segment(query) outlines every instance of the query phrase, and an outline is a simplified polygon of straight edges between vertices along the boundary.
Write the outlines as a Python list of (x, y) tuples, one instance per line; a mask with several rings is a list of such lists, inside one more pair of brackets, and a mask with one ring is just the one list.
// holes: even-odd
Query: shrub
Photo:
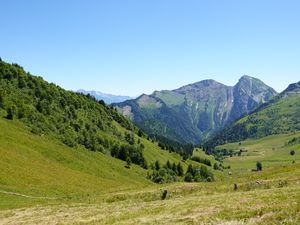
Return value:
[(213, 167), (215, 171), (216, 170), (219, 170), (220, 168), (218, 164), (216, 162)]
[(186, 182), (193, 182), (193, 175), (190, 173), (186, 173), (184, 180)]
[(291, 156), (294, 156), (295, 155), (295, 151), (293, 149), (290, 153)]
[(263, 167), (261, 162), (257, 162), (256, 165), (256, 170), (258, 171), (262, 171)]

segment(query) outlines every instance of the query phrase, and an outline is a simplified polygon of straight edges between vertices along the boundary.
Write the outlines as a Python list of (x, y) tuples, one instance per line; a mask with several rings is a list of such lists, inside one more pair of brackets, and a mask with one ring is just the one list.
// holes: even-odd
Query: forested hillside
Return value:
[[(100, 152), (108, 156), (112, 156), (126, 162), (126, 168), (129, 169), (132, 163), (136, 164), (146, 169), (150, 169), (147, 177), (157, 183), (161, 183), (179, 181), (184, 179), (186, 164), (181, 162), (182, 156), (186, 161), (188, 158), (184, 148), (175, 149), (166, 144), (162, 144), (150, 139), (147, 135), (133, 125), (130, 121), (120, 114), (112, 107), (107, 105), (102, 101), (98, 101), (93, 97), (65, 90), (54, 84), (50, 84), (42, 79), (25, 72), (22, 67), (16, 64), (10, 64), (0, 61), (0, 115), (9, 121), (14, 120), (19, 121), (26, 125), (27, 129), (36, 135), (43, 136), (45, 135), (57, 139), (66, 145), (75, 149), (82, 147), (94, 152)], [(196, 178), (189, 181), (212, 181), (214, 176), (205, 166), (197, 167), (190, 167), (188, 173), (193, 171), (193, 176), (199, 175), (196, 180)], [(192, 153), (192, 146), (189, 146), (189, 152)], [(197, 174), (202, 170), (201, 175)], [(180, 152), (181, 156), (176, 152)]]
[(72, 147), (80, 145), (92, 151), (99, 151), (108, 154), (113, 153), (112, 155), (123, 160), (129, 160), (136, 164), (147, 167), (143, 153), (144, 146), (136, 141), (134, 138), (135, 133), (141, 136), (144, 135), (126, 119), (115, 110), (107, 105), (102, 101), (97, 101), (93, 97), (67, 91), (54, 84), (50, 84), (41, 78), (25, 72), (22, 67), (16, 64), (10, 64), (0, 61), (0, 106), (1, 114), (6, 118), (10, 120), (19, 120), (26, 124), (30, 131), (39, 135), (50, 135), (60, 140), (68, 146)]

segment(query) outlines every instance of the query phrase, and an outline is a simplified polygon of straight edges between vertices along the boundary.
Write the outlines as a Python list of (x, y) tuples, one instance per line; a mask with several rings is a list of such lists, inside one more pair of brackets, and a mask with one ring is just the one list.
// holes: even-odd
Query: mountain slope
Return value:
[(207, 144), (211, 145), (217, 145), (222, 144), (227, 142), (238, 141), (243, 140), (247, 138), (259, 138), (270, 135), (278, 134), (282, 134), (300, 130), (300, 82), (292, 84), (285, 90), (265, 104), (263, 104), (250, 114), (242, 118), (235, 123), (224, 130), (220, 133)]
[(129, 100), (118, 104), (114, 104), (121, 113), (128, 117), (139, 127), (151, 135), (158, 137), (162, 137), (181, 142), (188, 143), (198, 143), (215, 133), (242, 116), (254, 110), (256, 107), (272, 98), (277, 93), (272, 89), (259, 80), (248, 76), (243, 76), (234, 87), (227, 86), (212, 80), (206, 80), (191, 84), (172, 91), (157, 91), (150, 95), (143, 95), (134, 100)]
[[(24, 124), (16, 120), (13, 121), (1, 118), (0, 119), (0, 208), (21, 207), (29, 206), (43, 203), (44, 204), (59, 202), (77, 202), (94, 200), (100, 195), (109, 197), (109, 193), (132, 190), (141, 190), (147, 187), (155, 187), (155, 184), (146, 178), (148, 171), (136, 165), (132, 165), (129, 169), (125, 167), (126, 162), (119, 160), (101, 152), (88, 151), (82, 146), (70, 148), (54, 138), (49, 136), (42, 136), (33, 134), (28, 130)], [(181, 161), (181, 157), (177, 154), (161, 150), (156, 143), (143, 139), (140, 141), (145, 145), (144, 154), (147, 161), (152, 165), (157, 159), (162, 165), (168, 161), (177, 163)], [(22, 197), (15, 195), (3, 193), (16, 193), (30, 197)], [(187, 163), (182, 163), (185, 169), (187, 167)]]
[(116, 95), (108, 94), (97, 91), (88, 91), (81, 89), (76, 91), (77, 93), (81, 93), (86, 95), (88, 94), (94, 97), (98, 100), (103, 100), (106, 104), (119, 103), (127, 100), (132, 99), (132, 97), (126, 96)]
[[(101, 101), (97, 101), (93, 97), (65, 90), (53, 84), (49, 84), (40, 77), (37, 77), (25, 72), (18, 64), (10, 64), (0, 61), (0, 116), (10, 120), (16, 120), (21, 122), (26, 125), (27, 129), (33, 133), (41, 136), (45, 135), (56, 139), (70, 147), (83, 147), (91, 151), (97, 152), (101, 152), (106, 155), (115, 157), (124, 161), (128, 161), (146, 168), (157, 160), (167, 161), (163, 159), (168, 159), (173, 162), (179, 162), (180, 156), (176, 154), (171, 154), (166, 151), (162, 151), (157, 142), (153, 142), (146, 140), (147, 135), (141, 132), (127, 119), (111, 107), (106, 105)], [(151, 161), (146, 161), (148, 157)]]

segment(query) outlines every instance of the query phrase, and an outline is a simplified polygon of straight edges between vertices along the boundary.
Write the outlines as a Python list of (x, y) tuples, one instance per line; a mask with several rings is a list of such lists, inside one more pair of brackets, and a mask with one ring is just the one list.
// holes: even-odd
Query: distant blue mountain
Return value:
[(123, 102), (130, 99), (134, 99), (132, 97), (128, 96), (115, 95), (103, 93), (102, 92), (91, 90), (93, 91), (88, 91), (81, 89), (77, 90), (78, 93), (89, 94), (92, 96), (93, 96), (98, 100), (102, 100), (107, 104), (118, 103)]

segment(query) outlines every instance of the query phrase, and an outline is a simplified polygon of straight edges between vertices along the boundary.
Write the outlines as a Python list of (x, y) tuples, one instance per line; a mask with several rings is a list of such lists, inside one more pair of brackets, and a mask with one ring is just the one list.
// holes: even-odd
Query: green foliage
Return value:
[(156, 161), (155, 164), (155, 170), (158, 170), (156, 171), (160, 170), (161, 167), (159, 161)]
[(120, 145), (117, 144), (112, 148), (111, 153), (112, 156), (127, 162), (128, 157), (134, 164), (140, 165), (144, 167), (147, 167), (145, 159), (143, 156), (143, 149), (139, 146), (130, 145), (126, 144)]
[(188, 167), (184, 180), (187, 182), (210, 182), (214, 181), (214, 177), (213, 173), (208, 170), (206, 166), (197, 167), (190, 164)]
[(173, 170), (165, 168), (161, 168), (160, 170), (156, 171), (153, 172), (148, 178), (154, 182), (157, 183), (161, 184), (165, 183), (169, 183), (178, 181), (177, 175), (176, 174)]
[(195, 156), (191, 157), (191, 160), (204, 164), (211, 167), (212, 165), (210, 160), (208, 159), (203, 159), (198, 156)]
[(214, 163), (214, 167), (213, 165), (214, 170), (220, 170), (220, 167), (218, 163)]
[(180, 162), (177, 164), (177, 173), (179, 177), (180, 175), (180, 177), (184, 175), (184, 171), (182, 166)]
[(290, 150), (290, 155), (293, 156), (295, 155), (295, 151), (293, 149), (291, 152)]
[[(54, 84), (49, 84), (40, 77), (37, 77), (25, 72), (22, 67), (16, 64), (10, 64), (0, 61), (0, 107), (6, 111), (6, 118), (10, 120), (17, 119), (26, 124), (33, 133), (39, 135), (49, 135), (58, 139), (69, 147), (82, 146), (92, 151), (97, 151), (107, 153), (111, 150), (113, 156), (125, 161), (128, 157), (134, 163), (143, 167), (147, 167), (143, 154), (144, 145), (135, 143), (134, 135), (138, 133), (138, 129), (132, 125), (130, 121), (123, 116), (119, 114), (115, 108), (108, 106), (102, 101), (97, 101), (93, 96), (74, 93), (63, 89)], [(124, 129), (128, 130), (124, 133)], [(143, 136), (145, 134), (139, 133)]]
[(13, 105), (8, 107), (7, 108), (7, 114), (6, 118), (10, 120), (13, 120), (17, 113), (17, 110), (15, 106)]
[(290, 146), (295, 145), (300, 143), (300, 139), (298, 136), (297, 138), (295, 137), (293, 138), (287, 142), (287, 145)]
[(157, 160), (155, 163), (153, 167), (153, 172), (152, 174), (148, 176), (148, 179), (152, 180), (153, 182), (162, 184), (163, 183), (167, 183), (179, 181), (181, 176), (183, 176), (184, 173), (183, 168), (180, 162), (176, 165), (175, 163), (171, 164), (169, 159), (163, 167), (161, 167), (159, 162)]
[(256, 170), (258, 171), (262, 171), (263, 169), (262, 163), (261, 162), (257, 162), (256, 165)]

